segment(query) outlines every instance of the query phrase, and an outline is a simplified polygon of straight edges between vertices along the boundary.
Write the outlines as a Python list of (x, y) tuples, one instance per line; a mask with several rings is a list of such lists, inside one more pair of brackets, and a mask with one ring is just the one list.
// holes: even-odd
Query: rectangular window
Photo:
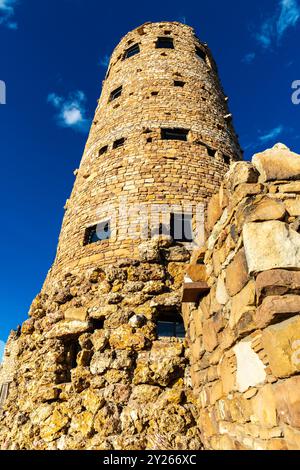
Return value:
[(206, 62), (206, 54), (200, 47), (196, 47), (196, 55), (201, 59)]
[(185, 83), (186, 82), (175, 80), (174, 82), (174, 86), (179, 87), (184, 87)]
[(101, 149), (100, 147), (99, 153), (99, 157), (100, 156), (107, 152), (108, 148), (107, 144), (105, 147), (104, 145)]
[(185, 338), (185, 331), (183, 321), (181, 316), (176, 312), (171, 312), (167, 313), (161, 313), (158, 318), (157, 327), (158, 337), (170, 337)]
[(230, 165), (230, 157), (229, 156), (224, 154), (223, 156), (224, 162), (225, 164)]
[(108, 240), (111, 236), (110, 221), (108, 220), (99, 223), (93, 226), (87, 228), (85, 232), (84, 243), (84, 245), (86, 245), (94, 243), (100, 241)]
[(113, 149), (119, 148), (120, 147), (124, 145), (125, 139), (126, 138), (119, 138), (121, 139), (116, 139), (118, 140), (114, 141), (113, 145)]
[(122, 86), (119, 87), (111, 92), (109, 100), (110, 102), (116, 99), (121, 96), (122, 92)]
[(124, 59), (130, 58), (131, 57), (139, 53), (140, 51), (140, 49), (139, 44), (134, 44), (125, 51), (124, 55)]
[(207, 147), (207, 152), (210, 157), (214, 157), (216, 152), (215, 150), (210, 147)]
[(170, 234), (174, 241), (179, 242), (192, 242), (193, 240), (192, 218), (192, 214), (172, 213), (170, 219)]
[(174, 49), (174, 45), (173, 38), (167, 37), (158, 37), (156, 43), (156, 48), (163, 48)]
[(187, 141), (187, 135), (188, 137), (189, 130), (180, 128), (165, 128), (161, 129), (161, 138), (164, 140), (178, 140)]

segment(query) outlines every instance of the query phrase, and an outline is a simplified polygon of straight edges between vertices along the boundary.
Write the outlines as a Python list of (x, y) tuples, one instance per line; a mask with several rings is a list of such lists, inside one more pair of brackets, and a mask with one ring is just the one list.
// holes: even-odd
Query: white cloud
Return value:
[(255, 52), (252, 52), (248, 53), (243, 57), (242, 62), (246, 64), (251, 64), (254, 60), (256, 56), (256, 53)]
[(0, 0), (0, 25), (4, 25), (10, 29), (16, 30), (18, 27), (17, 23), (15, 21), (11, 21), (15, 13), (15, 7), (18, 1), (19, 0)]
[(86, 99), (85, 94), (81, 91), (76, 91), (71, 93), (65, 98), (60, 96), (55, 93), (50, 93), (47, 99), (48, 103), (52, 104), (57, 111), (57, 113), (55, 117), (58, 125), (62, 127), (67, 127), (82, 132), (87, 132), (89, 128), (90, 124), (90, 120), (86, 116), (86, 110), (85, 105)]
[(263, 48), (267, 49), (271, 47), (274, 42), (277, 43), (280, 41), (284, 34), (288, 29), (296, 26), (300, 18), (300, 8), (298, 0), (279, 0), (277, 8), (275, 13), (271, 16), (265, 19), (262, 24), (259, 30), (255, 35), (257, 40)]
[(2, 361), (5, 347), (5, 342), (1, 340), (0, 341), (0, 364)]
[(109, 64), (110, 60), (110, 56), (109, 55), (105, 55), (104, 57), (100, 59), (99, 63), (101, 67), (107, 68)]
[(265, 143), (271, 141), (279, 136), (283, 132), (284, 128), (282, 125), (280, 125), (276, 127), (264, 134), (259, 137), (260, 142)]

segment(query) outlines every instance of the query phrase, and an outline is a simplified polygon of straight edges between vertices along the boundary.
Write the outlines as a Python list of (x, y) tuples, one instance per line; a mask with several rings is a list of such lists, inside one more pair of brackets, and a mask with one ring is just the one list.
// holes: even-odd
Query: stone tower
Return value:
[(241, 159), (241, 152), (212, 56), (206, 45), (199, 41), (190, 27), (176, 22), (146, 23), (126, 35), (113, 52), (87, 143), (71, 196), (67, 203), (56, 258), (41, 292), (34, 301), (20, 332), (11, 336), (5, 357), (10, 359), (10, 374), (5, 373), (5, 362), (0, 373), (0, 383), (4, 385), (0, 407), (0, 444), (3, 449), (201, 449), (196, 410), (192, 396), (187, 347), (181, 315), (181, 288), (189, 258), (192, 238), (201, 236), (195, 219), (199, 204), (203, 205), (220, 185), (230, 162)]
[[(219, 185), (231, 161), (240, 159), (241, 151), (232, 125), (226, 97), (220, 84), (215, 63), (207, 46), (198, 39), (191, 27), (179, 23), (163, 22), (159, 23), (148, 23), (127, 34), (116, 47), (112, 55), (89, 136), (71, 197), (67, 204), (55, 262), (50, 277), (60, 277), (60, 272), (77, 271), (94, 265), (113, 263), (118, 259), (137, 256), (137, 244), (148, 234), (144, 230), (147, 217), (149, 229), (155, 230), (156, 226), (151, 226), (149, 205), (173, 205), (190, 207), (195, 219), (196, 204), (204, 203)], [(110, 240), (88, 243), (97, 224), (101, 233), (105, 227), (110, 233)], [(166, 214), (165, 225), (169, 222)], [(132, 207), (138, 203), (140, 208)]]

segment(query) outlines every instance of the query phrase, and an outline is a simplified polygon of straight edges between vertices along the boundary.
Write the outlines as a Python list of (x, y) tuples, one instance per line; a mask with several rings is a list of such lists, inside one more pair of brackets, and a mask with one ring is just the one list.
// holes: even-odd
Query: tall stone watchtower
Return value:
[[(41, 292), (32, 303), (29, 316), (18, 333), (11, 336), (0, 375), (0, 447), (7, 449), (201, 449), (196, 409), (192, 398), (188, 353), (189, 338), (185, 338), (181, 314), (181, 288), (193, 238), (200, 235), (196, 220), (198, 206), (205, 203), (219, 186), (230, 162), (241, 158), (241, 152), (212, 56), (206, 45), (199, 41), (190, 27), (176, 22), (146, 23), (126, 35), (113, 52), (99, 102), (71, 197), (67, 202), (56, 258)], [(149, 234), (170, 235), (147, 238)]]
[[(115, 49), (112, 55), (87, 143), (71, 197), (67, 204), (55, 262), (52, 269), (51, 278), (59, 276), (61, 271), (66, 272), (98, 264), (112, 263), (121, 258), (136, 256), (138, 243), (147, 235), (147, 227), (155, 232), (155, 217), (150, 221), (150, 205), (174, 205), (191, 208), (185, 216), (187, 233), (190, 215), (195, 217), (196, 205), (207, 200), (219, 185), (230, 162), (241, 158), (241, 151), (232, 125), (226, 97), (220, 84), (215, 63), (207, 46), (198, 39), (191, 27), (175, 22), (147, 23), (126, 35)], [(180, 225), (180, 217), (174, 220), (172, 213), (164, 217), (165, 226), (171, 224), (171, 233), (176, 220)], [(140, 207), (132, 207), (138, 203)]]

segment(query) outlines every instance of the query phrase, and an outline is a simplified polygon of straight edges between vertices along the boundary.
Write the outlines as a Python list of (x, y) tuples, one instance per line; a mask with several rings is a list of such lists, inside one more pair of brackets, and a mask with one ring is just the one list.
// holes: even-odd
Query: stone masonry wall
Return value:
[(300, 449), (300, 229), (300, 156), (291, 152), (281, 143), (273, 148), (254, 156), (251, 163), (242, 162), (233, 164), (226, 176), (222, 188), (209, 202), (207, 225), (209, 236), (205, 249), (195, 251), (188, 269), (192, 276), (198, 276), (197, 280), (207, 280), (211, 292), (202, 298), (199, 304), (183, 304), (183, 311), (190, 351), (192, 386), (199, 413), (198, 424), (205, 449)]
[(17, 351), (13, 380), (8, 397), (0, 413), (0, 449), (96, 449), (202, 449), (200, 436), (196, 423), (198, 415), (191, 393), (188, 357), (185, 339), (157, 336), (157, 321), (163, 314), (180, 315), (181, 289), (186, 263), (191, 255), (185, 248), (174, 245), (169, 237), (158, 237), (139, 246), (139, 260), (125, 260), (105, 267), (99, 266), (82, 272), (81, 277), (68, 273), (64, 279), (54, 283), (47, 294), (39, 294), (32, 304), (29, 314), (30, 318), (23, 323), (20, 336), (12, 340), (8, 349)]

